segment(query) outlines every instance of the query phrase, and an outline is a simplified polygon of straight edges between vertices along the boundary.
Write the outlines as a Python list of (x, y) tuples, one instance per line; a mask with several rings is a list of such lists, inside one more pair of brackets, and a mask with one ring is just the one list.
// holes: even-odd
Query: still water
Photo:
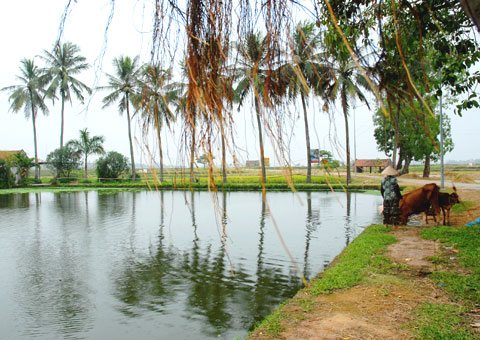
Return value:
[(250, 328), (282, 301), (294, 295), (302, 286), (301, 277), (311, 278), (319, 272), (370, 223), (379, 222), (377, 207), (381, 202), (381, 196), (352, 193), (268, 193), (268, 205), (262, 203), (261, 194), (240, 192), (212, 195), (206, 192), (124, 192), (109, 194), (83, 192), (79, 193), (48, 193), (0, 195), (0, 339), (191, 339), (244, 337)]

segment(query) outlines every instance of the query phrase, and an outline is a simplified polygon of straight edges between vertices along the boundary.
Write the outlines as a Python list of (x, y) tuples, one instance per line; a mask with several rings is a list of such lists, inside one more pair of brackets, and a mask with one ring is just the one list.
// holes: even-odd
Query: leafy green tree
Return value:
[(164, 169), (163, 150), (161, 132), (164, 125), (170, 126), (171, 123), (175, 121), (175, 113), (170, 108), (170, 106), (177, 96), (178, 92), (174, 85), (169, 83), (172, 77), (171, 70), (163, 70), (159, 65), (148, 65), (144, 70), (140, 83), (140, 92), (138, 96), (135, 100), (136, 105), (143, 113), (143, 118), (146, 129), (152, 124), (156, 132), (159, 149), (160, 181), (164, 181)]
[[(205, 168), (209, 161), (208, 158), (209, 158), (208, 154), (202, 154), (201, 156), (197, 158), (197, 162), (203, 165), (204, 167)], [(212, 159), (214, 158), (212, 155)]]
[(71, 147), (66, 145), (66, 146), (57, 149), (47, 155), (47, 166), (51, 169), (56, 172), (56, 178), (70, 177), (71, 172), (78, 169), (80, 164), (80, 158), (77, 152)]
[(67, 146), (71, 147), (78, 155), (79, 157), (83, 156), (84, 168), (84, 177), (88, 179), (87, 163), (88, 165), (88, 156), (95, 154), (104, 154), (105, 152), (103, 145), (105, 140), (104, 136), (94, 136), (90, 137), (90, 134), (87, 128), (80, 130), (80, 138), (77, 140), (72, 140), (67, 143)]
[[(385, 85), (390, 85), (389, 95), (405, 94), (419, 98), (419, 93), (413, 88), (422, 84), (428, 85), (437, 98), (442, 91), (449, 93), (455, 98), (460, 98), (456, 106), (457, 114), (468, 108), (479, 107), (477, 86), (480, 81), (480, 72), (473, 66), (478, 62), (480, 55), (475, 36), (471, 31), (474, 26), (457, 1), (445, 0), (429, 0), (407, 1), (401, 0), (377, 2), (366, 0), (329, 0), (335, 18), (354, 51), (368, 50), (370, 54), (368, 58), (359, 56), (363, 66), (369, 69), (378, 82), (381, 90), (386, 90)], [(333, 20), (325, 2), (320, 2), (316, 17), (321, 23), (330, 26)], [(436, 72), (438, 80), (432, 82), (432, 75), (424, 70), (430, 64)], [(426, 49), (430, 44), (436, 55), (427, 57)], [(340, 40), (338, 46), (344, 45)]]
[(10, 92), (9, 100), (11, 103), (10, 110), (14, 112), (19, 112), (23, 107), (26, 119), (30, 118), (31, 116), (33, 129), (35, 162), (35, 179), (39, 181), (40, 175), (40, 169), (38, 163), (38, 156), (36, 122), (37, 115), (39, 108), (44, 114), (48, 114), (48, 109), (44, 102), (45, 94), (45, 77), (41, 70), (36, 66), (33, 59), (24, 59), (21, 61), (20, 74), (17, 78), (21, 84), (6, 87), (1, 90)]
[[(439, 141), (440, 125), (439, 116), (424, 115), (422, 111), (422, 104), (415, 102), (409, 105), (402, 106), (400, 113), (392, 112), (400, 118), (398, 125), (400, 138), (397, 145), (395, 141), (395, 128), (391, 119), (385, 118), (381, 112), (376, 112), (374, 119), (374, 124), (375, 128), (374, 133), (378, 149), (390, 156), (393, 152), (395, 147), (398, 146), (399, 152), (399, 159), (396, 166), (404, 174), (409, 172), (409, 166), (412, 161), (424, 161), (424, 177), (428, 177), (430, 172), (430, 160), (438, 160), (440, 153), (440, 146)], [(453, 148), (449, 119), (444, 117), (443, 125), (444, 135), (444, 152), (450, 152)]]
[(87, 69), (89, 65), (86, 61), (85, 57), (80, 55), (80, 48), (76, 45), (70, 42), (66, 42), (62, 44), (57, 43), (54, 48), (53, 52), (44, 50), (43, 58), (47, 65), (46, 74), (47, 72), (50, 82), (48, 92), (53, 99), (58, 91), (61, 102), (61, 118), (60, 141), (60, 149), (64, 144), (64, 121), (65, 101), (72, 102), (73, 94), (82, 104), (84, 101), (84, 91), (91, 95), (91, 89), (81, 81), (74, 77)]
[(125, 172), (128, 171), (128, 159), (120, 153), (113, 151), (111, 151), (106, 154), (106, 156), (102, 157), (97, 160), (96, 169), (97, 175), (99, 179), (116, 179)]
[(10, 188), (13, 186), (14, 182), (13, 174), (12, 173), (9, 164), (4, 160), (0, 160), (0, 188), (4, 189), (5, 188)]
[(32, 158), (28, 157), (26, 153), (23, 151), (11, 155), (7, 160), (7, 162), (11, 167), (15, 167), (18, 169), (22, 182), (26, 182), (25, 181), (28, 177), (30, 168), (31, 168), (35, 165), (34, 160), (34, 158)]
[(324, 168), (325, 170), (336, 169), (338, 168), (340, 164), (339, 161), (334, 159), (333, 155), (330, 151), (326, 150), (319, 150), (318, 154), (320, 163)]
[(131, 168), (131, 173), (132, 179), (136, 179), (135, 162), (131, 128), (130, 104), (135, 100), (135, 96), (138, 95), (138, 89), (139, 79), (142, 69), (139, 64), (138, 57), (132, 58), (128, 56), (121, 56), (117, 58), (114, 58), (113, 62), (115, 75), (107, 74), (109, 85), (107, 86), (101, 87), (101, 89), (111, 91), (107, 96), (103, 98), (103, 108), (107, 107), (117, 102), (120, 115), (125, 111), (127, 115), (129, 146), (130, 146)]

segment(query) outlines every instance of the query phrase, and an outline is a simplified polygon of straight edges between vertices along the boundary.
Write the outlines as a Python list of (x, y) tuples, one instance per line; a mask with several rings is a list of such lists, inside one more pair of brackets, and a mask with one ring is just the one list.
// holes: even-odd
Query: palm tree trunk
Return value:
[(307, 172), (306, 183), (311, 183), (311, 150), (309, 134), (309, 127), (307, 113), (306, 107), (305, 98), (304, 94), (302, 92), (301, 97), (302, 105), (304, 114), (305, 134), (306, 139), (307, 157)]
[(257, 122), (259, 137), (260, 154), (261, 174), (262, 196), (265, 197), (266, 195), (266, 172), (264, 156), (264, 148), (262, 130), (260, 113), (260, 109), (258, 101), (258, 95), (256, 92), (255, 97), (255, 105)]
[(32, 105), (32, 109), (31, 107), (32, 113), (32, 120), (33, 130), (34, 144), (35, 164), (35, 180), (39, 180), (40, 176), (40, 171), (38, 163), (38, 155), (37, 144), (36, 125), (36, 114), (35, 110), (33, 106), (33, 97), (31, 92), (30, 94), (30, 98)]
[(61, 90), (61, 124), (60, 143), (60, 148), (64, 147), (63, 146), (64, 134), (64, 108), (65, 98), (65, 94), (63, 90)]
[(33, 114), (32, 118), (33, 124), (34, 144), (35, 164), (35, 180), (39, 180), (40, 178), (40, 168), (38, 162), (38, 149), (37, 145), (36, 126), (36, 113), (31, 113)]
[(347, 188), (351, 182), (350, 156), (349, 134), (348, 114), (347, 103), (347, 95), (345, 89), (342, 89), (341, 98), (344, 117), (345, 123), (346, 145), (346, 169), (347, 173), (346, 176)]
[(196, 124), (195, 117), (193, 117), (193, 123), (191, 127), (192, 133), (191, 139), (190, 158), (190, 180), (191, 184), (195, 180), (194, 175), (195, 154), (195, 148), (196, 140), (195, 136), (196, 132)]
[(160, 177), (160, 181), (163, 182), (164, 180), (164, 176), (163, 157), (163, 153), (161, 137), (161, 128), (160, 123), (158, 127), (157, 125), (157, 136), (159, 148), (159, 153)]
[(88, 177), (88, 168), (87, 164), (88, 160), (88, 156), (87, 152), (85, 152), (84, 163), (84, 178), (87, 179)]
[(227, 182), (226, 163), (226, 138), (225, 134), (223, 121), (223, 117), (221, 117), (220, 120), (221, 139), (222, 155), (222, 183), (225, 185)]
[(131, 122), (129, 108), (129, 99), (128, 92), (125, 96), (126, 106), (128, 125), (128, 132), (130, 149), (131, 163), (131, 169), (132, 173), (131, 175), (133, 180), (137, 179), (136, 178), (136, 175), (135, 164), (133, 147), (131, 131)]

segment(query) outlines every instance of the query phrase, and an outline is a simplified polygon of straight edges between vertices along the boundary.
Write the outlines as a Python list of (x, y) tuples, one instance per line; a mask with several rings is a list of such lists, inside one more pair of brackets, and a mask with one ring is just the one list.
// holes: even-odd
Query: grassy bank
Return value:
[[(175, 178), (160, 182), (152, 178), (147, 178), (142, 180), (132, 181), (127, 180), (102, 182), (94, 180), (81, 180), (64, 183), (58, 181), (54, 184), (43, 183), (42, 185), (32, 185), (19, 188), (5, 189), (0, 190), (0, 194), (20, 193), (44, 191), (58, 192), (59, 191), (80, 191), (91, 190), (114, 189), (171, 190), (208, 190), (210, 185), (208, 178), (203, 177), (192, 183), (183, 177), (176, 179)], [(328, 176), (316, 176), (312, 178), (312, 183), (306, 183), (306, 176), (300, 175), (295, 175), (289, 178), (284, 176), (279, 175), (277, 176), (268, 176), (266, 185), (267, 191), (290, 191), (294, 190), (303, 191), (328, 191), (332, 190), (343, 191), (347, 190), (345, 182), (343, 178)], [(215, 178), (215, 189), (221, 191), (258, 191), (262, 190), (259, 176), (247, 175), (239, 175), (235, 176), (230, 176), (227, 183), (223, 184), (220, 178)], [(353, 183), (347, 188), (351, 191), (379, 190), (379, 185), (372, 183)]]
[[(450, 293), (453, 299), (461, 302), (471, 308), (480, 304), (480, 226), (462, 227), (458, 228), (444, 227), (437, 227), (423, 230), (422, 237), (429, 239), (441, 241), (446, 246), (446, 250), (437, 260), (442, 266), (430, 276), (440, 286)], [(464, 269), (459, 271), (459, 266)]]
[[(387, 246), (395, 242), (395, 238), (387, 233), (391, 230), (381, 225), (374, 225), (369, 227), (348, 246), (323, 273), (309, 283), (307, 287), (303, 289), (303, 293), (308, 296), (316, 296), (320, 294), (326, 294), (338, 289), (343, 289), (351, 287), (365, 280), (369, 273), (376, 272), (383, 272), (392, 265), (383, 255)], [(263, 334), (275, 338), (285, 329), (281, 322), (287, 318), (294, 319), (302, 319), (302, 312), (309, 309), (311, 303), (315, 303), (312, 299), (294, 298), (287, 303), (299, 306), (299, 315), (293, 314), (284, 310), (284, 305), (277, 308), (274, 312), (258, 325), (252, 334)]]
[[(323, 273), (313, 280), (293, 298), (281, 305), (249, 334), (249, 338), (275, 339), (282, 333), (292, 327), (296, 327), (312, 313), (322, 307), (321, 297), (336, 293), (345, 294), (357, 286), (368, 287), (377, 294), (388, 296), (394, 287), (404, 287), (405, 292), (420, 289), (414, 281), (416, 274), (409, 271), (405, 265), (395, 263), (385, 256), (386, 247), (396, 241), (389, 228), (378, 225), (369, 227), (348, 246)], [(422, 235), (428, 239), (437, 239), (445, 243), (447, 249), (456, 249), (451, 252), (430, 260), (438, 265), (439, 270), (432, 273), (430, 277), (436, 285), (447, 292), (454, 303), (438, 300), (418, 300), (415, 307), (410, 313), (410, 321), (400, 326), (412, 337), (420, 339), (478, 339), (469, 326), (470, 321), (467, 313), (480, 304), (480, 231), (480, 227), (468, 228), (436, 227), (423, 230)], [(457, 265), (452, 264), (452, 254), (459, 260)], [(372, 297), (383, 302), (382, 298)]]

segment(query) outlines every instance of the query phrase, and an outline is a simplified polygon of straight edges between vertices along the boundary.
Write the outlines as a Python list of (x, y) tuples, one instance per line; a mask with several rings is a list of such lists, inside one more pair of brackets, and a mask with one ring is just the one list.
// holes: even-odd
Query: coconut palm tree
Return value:
[(39, 108), (44, 114), (48, 114), (48, 109), (44, 101), (46, 90), (45, 92), (46, 79), (44, 73), (35, 64), (33, 59), (22, 59), (20, 69), (20, 75), (16, 77), (19, 80), (20, 84), (2, 88), (2, 91), (10, 91), (9, 101), (11, 102), (10, 110), (14, 112), (19, 112), (23, 107), (26, 119), (32, 118), (34, 144), (35, 164), (35, 179), (39, 181), (40, 175), (40, 169), (38, 163), (36, 123), (37, 114)]
[(90, 134), (87, 128), (80, 130), (80, 138), (77, 140), (72, 140), (67, 143), (67, 146), (71, 147), (77, 154), (80, 158), (83, 154), (84, 162), (84, 178), (88, 178), (87, 166), (88, 162), (88, 156), (94, 154), (104, 154), (105, 152), (103, 145), (105, 140), (104, 136), (94, 136), (90, 137)]
[(135, 96), (138, 95), (138, 80), (141, 74), (142, 69), (139, 65), (138, 57), (132, 58), (128, 56), (121, 56), (113, 59), (114, 71), (114, 75), (107, 74), (109, 84), (108, 86), (100, 87), (100, 89), (111, 91), (108, 95), (103, 98), (103, 108), (107, 107), (118, 101), (119, 114), (122, 115), (126, 111), (127, 117), (129, 143), (130, 147), (131, 167), (131, 173), (132, 179), (136, 179), (135, 164), (134, 154), (131, 130), (131, 125), (130, 104), (135, 100)]
[(259, 33), (252, 32), (246, 34), (243, 40), (239, 43), (237, 47), (239, 55), (239, 63), (237, 69), (237, 75), (238, 83), (235, 90), (236, 96), (236, 100), (242, 105), (243, 101), (248, 94), (252, 93), (256, 116), (258, 132), (261, 170), (261, 179), (262, 187), (265, 188), (266, 180), (266, 172), (264, 156), (264, 148), (262, 127), (261, 118), (261, 111), (262, 99), (264, 95), (265, 80), (267, 76), (266, 68), (267, 64), (266, 57), (267, 47), (265, 38)]
[(50, 84), (48, 91), (51, 97), (55, 99), (54, 95), (58, 92), (61, 100), (61, 118), (60, 141), (60, 148), (63, 147), (64, 135), (64, 123), (65, 119), (64, 115), (65, 101), (72, 102), (73, 94), (83, 105), (84, 99), (84, 91), (91, 95), (91, 89), (85, 84), (76, 78), (75, 76), (88, 69), (89, 65), (84, 56), (80, 55), (80, 48), (76, 45), (70, 42), (66, 42), (62, 44), (58, 43), (52, 52), (45, 50), (42, 58), (47, 64), (46, 72), (50, 80)]
[(346, 173), (347, 187), (351, 182), (350, 146), (349, 135), (348, 113), (350, 105), (349, 101), (357, 98), (366, 104), (368, 108), (370, 108), (367, 100), (362, 90), (369, 88), (365, 80), (361, 74), (357, 72), (357, 69), (353, 62), (349, 60), (340, 58), (333, 68), (335, 73), (335, 78), (331, 85), (327, 89), (325, 93), (325, 98), (330, 102), (332, 102), (339, 98), (341, 103), (343, 113), (345, 122), (346, 146), (346, 159), (347, 175)]
[(286, 71), (285, 77), (289, 80), (289, 89), (290, 96), (300, 96), (303, 110), (305, 131), (307, 159), (307, 173), (306, 182), (311, 183), (311, 152), (307, 111), (307, 99), (312, 89), (317, 94), (322, 94), (329, 83), (334, 76), (333, 71), (325, 61), (319, 51), (321, 40), (320, 36), (316, 31), (314, 23), (300, 23), (297, 26), (293, 35), (292, 44), (292, 60), (281, 69)]
[(152, 124), (156, 131), (159, 148), (160, 174), (160, 181), (164, 181), (163, 156), (163, 151), (161, 135), (162, 128), (165, 124), (169, 127), (176, 117), (174, 113), (170, 108), (171, 102), (176, 99), (178, 92), (174, 85), (167, 83), (172, 79), (171, 70), (163, 70), (159, 65), (148, 65), (144, 70), (140, 85), (140, 93), (134, 100), (137, 107), (142, 110), (146, 130)]

